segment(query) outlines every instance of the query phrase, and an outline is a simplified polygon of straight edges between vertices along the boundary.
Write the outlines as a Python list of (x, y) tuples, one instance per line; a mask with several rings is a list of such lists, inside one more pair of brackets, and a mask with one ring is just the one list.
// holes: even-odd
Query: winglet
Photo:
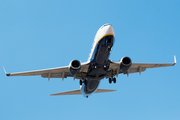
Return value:
[(7, 76), (10, 76), (10, 73), (7, 73), (4, 67), (3, 66), (4, 71)]
[(6, 75), (6, 71), (3, 65), (3, 69)]
[(176, 57), (174, 54), (174, 66), (177, 62)]

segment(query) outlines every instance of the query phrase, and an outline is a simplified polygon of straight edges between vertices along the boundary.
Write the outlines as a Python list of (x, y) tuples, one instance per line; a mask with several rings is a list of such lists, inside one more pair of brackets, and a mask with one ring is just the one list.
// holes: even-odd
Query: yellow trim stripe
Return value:
[(96, 44), (103, 38), (107, 36), (111, 35), (115, 37), (114, 34), (107, 34), (105, 35), (99, 39), (96, 43)]
[(103, 36), (96, 42), (96, 44), (92, 47), (94, 47), (92, 51), (91, 52), (91, 57), (88, 59), (90, 60), (93, 54), (94, 50), (95, 49), (98, 42), (103, 38), (107, 36), (111, 35), (115, 37), (114, 34), (107, 34)]

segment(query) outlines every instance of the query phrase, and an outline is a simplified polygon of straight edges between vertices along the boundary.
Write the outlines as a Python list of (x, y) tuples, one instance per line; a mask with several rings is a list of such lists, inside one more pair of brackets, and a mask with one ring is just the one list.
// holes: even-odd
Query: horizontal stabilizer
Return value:
[[(71, 91), (63, 92), (60, 93), (50, 94), (50, 96), (63, 95), (78, 95), (82, 94), (81, 91), (82, 90), (75, 90)], [(98, 90), (94, 93), (110, 92), (116, 91), (116, 90), (102, 89), (96, 89)]]
[(112, 92), (117, 90), (115, 90), (103, 89), (96, 89), (98, 90), (94, 93), (98, 93), (107, 92)]
[(62, 92), (60, 93), (50, 94), (50, 96), (61, 95), (78, 95), (82, 94), (81, 91), (82, 90), (71, 90), (73, 91)]
[(77, 95), (82, 94), (81, 91), (82, 90), (75, 90), (71, 91), (63, 92), (60, 93), (50, 94), (50, 96), (61, 95)]

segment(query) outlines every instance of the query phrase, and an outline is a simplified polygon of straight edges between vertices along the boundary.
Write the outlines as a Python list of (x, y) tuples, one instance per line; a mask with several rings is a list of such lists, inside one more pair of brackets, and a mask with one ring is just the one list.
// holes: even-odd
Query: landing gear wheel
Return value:
[(116, 78), (114, 76), (113, 81), (115, 84), (116, 82)]
[(85, 97), (88, 98), (88, 96)]
[(109, 78), (109, 82), (111, 85), (112, 82), (112, 78)]
[(85, 78), (84, 82), (85, 86), (87, 84), (87, 80)]
[(80, 85), (82, 85), (82, 80), (79, 81)]

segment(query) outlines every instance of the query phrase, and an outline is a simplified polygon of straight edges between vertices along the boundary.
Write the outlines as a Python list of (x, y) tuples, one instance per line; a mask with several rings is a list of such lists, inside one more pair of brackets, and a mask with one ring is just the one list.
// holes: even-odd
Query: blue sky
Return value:
[[(7, 72), (16, 72), (34, 70), (64, 66), (68, 65), (71, 60), (76, 59), (86, 63), (90, 52), (94, 37), (97, 31), (104, 23), (111, 23), (114, 27), (116, 38), (115, 44), (111, 53), (110, 59), (118, 61), (125, 56), (129, 56), (133, 62), (146, 63), (172, 63), (174, 54), (179, 62), (180, 50), (179, 46), (180, 44), (180, 22), (180, 2), (177, 0), (167, 1), (169, 0), (150, 1), (136, 0), (117, 0), (107, 1), (109, 0), (97, 1), (93, 0), (89, 1), (73, 0), (64, 2), (56, 0), (47, 1), (41, 0), (28, 1), (24, 0), (0, 0), (0, 67), (5, 67)], [(140, 77), (138, 73), (129, 75), (129, 78), (124, 75), (119, 75), (116, 84), (109, 84), (107, 79), (102, 80), (99, 88), (110, 89), (114, 89), (118, 91), (111, 93), (94, 94), (87, 99), (80, 95), (74, 96), (60, 96), (52, 97), (49, 94), (76, 89), (79, 89), (79, 80), (73, 81), (73, 78), (68, 78), (63, 81), (60, 79), (51, 79), (49, 81), (38, 76), (16, 77), (6, 77), (2, 68), (0, 72), (0, 120), (60, 120), (58, 119), (68, 120), (76, 119), (81, 120), (107, 120), (111, 119), (124, 120), (176, 120), (180, 119), (180, 92), (179, 65), (178, 63), (173, 67), (151, 69), (147, 69)]]

